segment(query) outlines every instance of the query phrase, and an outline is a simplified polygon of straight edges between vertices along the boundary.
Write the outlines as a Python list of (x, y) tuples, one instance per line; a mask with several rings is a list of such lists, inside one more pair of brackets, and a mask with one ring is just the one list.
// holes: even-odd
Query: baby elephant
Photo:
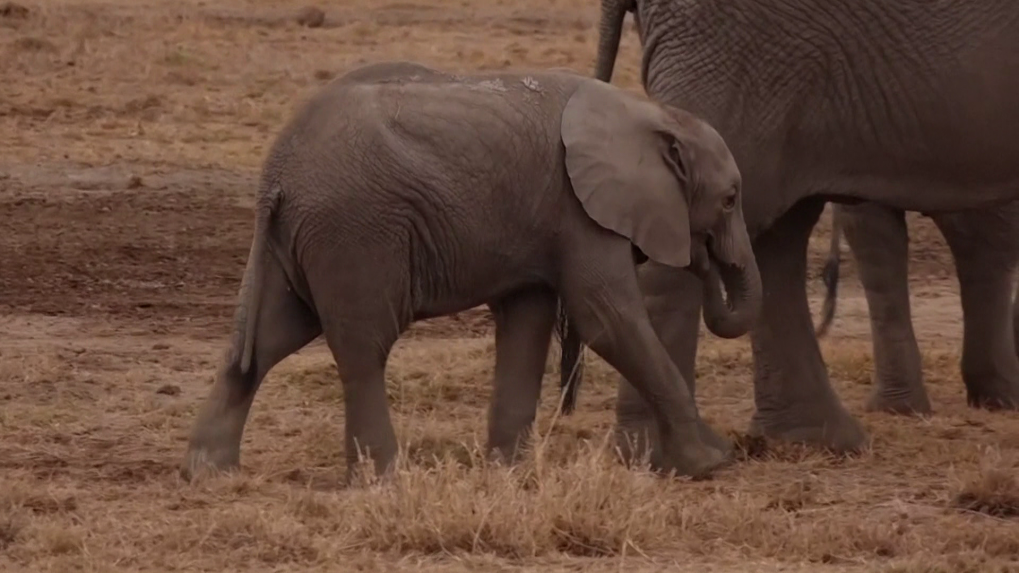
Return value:
[(635, 264), (649, 259), (675, 267), (693, 267), (710, 279), (705, 323), (722, 337), (745, 334), (758, 314), (761, 298), (760, 280), (742, 215), (739, 170), (717, 131), (694, 116), (569, 71), (499, 72), (453, 75), (404, 61), (363, 66), (333, 81), (298, 110), (275, 141), (264, 164), (257, 198), (254, 236), (240, 293), (232, 344), (194, 428), (181, 473), (191, 479), (199, 470), (237, 467), (242, 431), (257, 389), (269, 369), (323, 333), (343, 383), (347, 471), (365, 451), (380, 474), (390, 471), (398, 448), (388, 408), (383, 372), (393, 344), (412, 322), (489, 304), (496, 321), (495, 384), (488, 430), (489, 452), (512, 459), (534, 420), (559, 296), (585, 343), (635, 385), (653, 407), (662, 445), (661, 469), (699, 477), (726, 462), (726, 455), (699, 439), (697, 408), (680, 374), (654, 332), (638, 286)]

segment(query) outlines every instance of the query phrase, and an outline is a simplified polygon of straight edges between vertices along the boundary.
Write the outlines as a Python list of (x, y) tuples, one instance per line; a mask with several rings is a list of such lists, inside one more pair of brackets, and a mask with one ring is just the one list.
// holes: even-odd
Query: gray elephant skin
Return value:
[[(759, 321), (751, 330), (756, 410), (750, 422), (749, 433), (841, 451), (856, 451), (870, 441), (861, 424), (848, 412), (831, 385), (815, 334), (806, 295), (806, 252), (809, 236), (827, 201), (849, 204), (865, 202), (930, 214), (969, 209), (993, 210), (1019, 198), (1019, 105), (1019, 4), (1009, 0), (899, 0), (603, 0), (595, 77), (610, 82), (626, 13), (633, 12), (642, 48), (641, 79), (646, 92), (655, 100), (693, 111), (718, 130), (734, 154), (744, 180), (744, 212), (763, 282), (764, 300)], [(688, 382), (692, 383), (697, 344), (698, 278), (687, 272), (650, 264), (641, 273), (641, 287), (658, 335)], [(617, 416), (621, 434), (649, 433), (649, 406), (624, 378), (619, 385)], [(1015, 386), (992, 385), (981, 390), (981, 404), (1015, 404)], [(574, 399), (570, 364), (561, 365), (566, 403)], [(562, 356), (575, 357), (580, 347), (567, 327)], [(702, 437), (719, 443), (723, 439), (702, 426)]]
[[(817, 334), (820, 338), (827, 333), (835, 314), (840, 258), (840, 236), (845, 236), (855, 260), (869, 310), (875, 368), (875, 388), (866, 405), (867, 409), (906, 414), (927, 414), (934, 411), (924, 385), (921, 357), (911, 320), (908, 278), (908, 235), (904, 211), (873, 203), (862, 203), (858, 205), (831, 205), (832, 228), (828, 257), (822, 273), (827, 289)], [(1010, 203), (998, 208), (935, 214), (929, 216), (945, 238), (955, 263), (963, 312), (963, 337), (960, 367), (969, 405), (991, 408), (1016, 408), (1019, 402), (1019, 349), (1016, 345), (1015, 297), (1019, 294), (1013, 283), (1019, 251), (1019, 203)]]
[(697, 477), (728, 461), (725, 453), (698, 440), (696, 407), (679, 372), (654, 332), (640, 294), (635, 265), (646, 260), (674, 267), (691, 267), (713, 288), (719, 314), (705, 321), (725, 337), (746, 333), (760, 311), (760, 280), (742, 215), (740, 173), (723, 139), (707, 124), (690, 114), (576, 73), (560, 71), (479, 73), (460, 77), (407, 61), (360, 67), (333, 81), (300, 107), (276, 139), (265, 161), (258, 191), (254, 236), (240, 292), (231, 346), (195, 423), (181, 473), (189, 479), (205, 471), (239, 466), (240, 437), (257, 388), (271, 367), (322, 334), (335, 360), (343, 386), (348, 474), (363, 453), (381, 476), (391, 471), (398, 449), (386, 398), (384, 371), (392, 346), (411, 322), (489, 304), (496, 321), (496, 363), (488, 432), (489, 454), (512, 462), (534, 419), (556, 311), (560, 297), (586, 344), (631, 380), (653, 409), (665, 446), (662, 467)]

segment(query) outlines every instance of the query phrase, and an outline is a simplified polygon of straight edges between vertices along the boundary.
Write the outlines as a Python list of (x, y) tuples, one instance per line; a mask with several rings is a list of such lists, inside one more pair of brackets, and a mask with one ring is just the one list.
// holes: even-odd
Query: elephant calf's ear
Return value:
[(660, 263), (676, 267), (687, 267), (690, 263), (690, 232), (687, 200), (676, 173), (663, 156), (673, 146), (665, 113), (651, 101), (644, 101), (602, 82), (591, 80), (581, 84), (567, 102), (562, 116), (561, 135), (565, 148), (565, 166), (574, 191), (588, 215), (601, 226), (626, 237), (650, 258)]

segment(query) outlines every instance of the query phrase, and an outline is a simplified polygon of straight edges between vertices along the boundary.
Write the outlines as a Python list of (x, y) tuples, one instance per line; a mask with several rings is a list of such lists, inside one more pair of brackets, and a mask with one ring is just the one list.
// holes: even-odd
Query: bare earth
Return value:
[[(292, 22), (302, 5), (292, 1), (25, 0), (22, 7), (0, 3), (0, 561), (2, 571), (435, 571), (1019, 571), (1019, 416), (968, 409), (957, 366), (961, 325), (955, 273), (941, 237), (925, 219), (913, 216), (912, 307), (936, 414), (928, 420), (862, 413), (872, 370), (867, 313), (850, 260), (844, 263), (839, 315), (822, 347), (838, 392), (874, 437), (870, 452), (844, 459), (791, 447), (745, 441), (745, 458), (710, 482), (666, 481), (621, 468), (602, 447), (613, 418), (615, 376), (599, 359), (590, 356), (578, 414), (555, 421), (555, 350), (550, 358), (534, 459), (508, 472), (479, 461), (493, 361), (491, 327), (484, 309), (415, 325), (390, 360), (389, 383), (398, 434), (406, 443), (405, 467), (390, 484), (343, 488), (342, 391), (330, 356), (318, 342), (273, 370), (258, 396), (244, 437), (241, 472), (188, 486), (176, 474), (196, 407), (206, 394), (224, 346), (250, 239), (255, 177), (270, 139), (300, 99), (353, 65), (385, 59), (412, 59), (452, 69), (566, 66), (590, 74), (595, 52), (596, 0), (348, 0), (327, 5), (324, 26), (310, 30)], [(705, 333), (698, 361), (699, 404), (714, 425), (740, 436), (753, 408), (748, 340), (722, 341)], [(628, 28), (615, 81), (637, 90), (637, 38)], [(816, 232), (810, 263), (816, 276), (828, 238), (827, 215)], [(815, 275), (810, 285), (815, 312), (822, 292)]]

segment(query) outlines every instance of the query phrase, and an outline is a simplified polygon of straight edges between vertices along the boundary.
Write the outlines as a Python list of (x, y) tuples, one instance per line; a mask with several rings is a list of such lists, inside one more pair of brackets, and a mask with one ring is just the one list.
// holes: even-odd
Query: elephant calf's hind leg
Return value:
[(395, 433), (390, 415), (385, 382), (385, 369), (389, 354), (397, 336), (388, 337), (384, 342), (378, 344), (372, 343), (371, 333), (363, 337), (364, 329), (359, 325), (341, 323), (326, 326), (327, 341), (336, 362), (343, 387), (345, 414), (345, 452), (348, 481), (352, 478), (360, 460), (366, 458), (374, 462), (375, 476), (386, 476), (393, 468), (398, 449)]
[[(193, 479), (204, 470), (228, 470), (238, 466), (242, 433), (257, 389), (269, 370), (286, 357), (305, 346), (322, 332), (317, 317), (288, 286), (284, 272), (270, 256), (266, 254), (261, 301), (253, 302), (258, 305), (258, 323), (250, 368), (242, 374), (240, 365), (245, 325), (239, 320), (233, 335), (232, 346), (225, 363), (220, 369), (210, 393), (200, 410), (191, 435), (187, 453), (181, 471), (184, 479)], [(237, 314), (251, 317), (253, 309), (239, 309)]]

